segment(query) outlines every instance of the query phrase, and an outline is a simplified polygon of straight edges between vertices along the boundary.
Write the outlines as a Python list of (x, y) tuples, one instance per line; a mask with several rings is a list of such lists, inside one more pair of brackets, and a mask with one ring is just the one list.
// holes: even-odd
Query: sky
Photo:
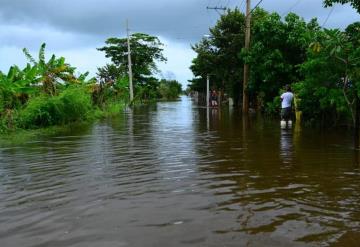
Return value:
[[(195, 44), (205, 35), (209, 33), (209, 28), (215, 25), (221, 13), (206, 8), (215, 6), (231, 8), (239, 7), (243, 12), (245, 8), (245, 0), (104, 0), (0, 0), (0, 71), (7, 72), (10, 66), (14, 64), (25, 66), (27, 62), (22, 50), (25, 46), (35, 57), (41, 44), (46, 43), (46, 53), (49, 58), (52, 54), (65, 57), (67, 62), (76, 67), (80, 74), (89, 71), (91, 76), (96, 76), (97, 68), (104, 65), (108, 62), (103, 53), (95, 49), (103, 46), (106, 39), (110, 37), (126, 37), (126, 20), (129, 21), (130, 32), (142, 32), (158, 36), (164, 45), (164, 55), (168, 58), (167, 62), (158, 64), (160, 71), (158, 78), (176, 79), (185, 87), (193, 76), (189, 68), (192, 60), (196, 55), (191, 48), (191, 44)], [(333, 8), (324, 8), (321, 0), (263, 0), (259, 6), (271, 12), (275, 11), (282, 15), (286, 15), (290, 11), (298, 14), (306, 20), (317, 17), (320, 24), (327, 28), (344, 28), (349, 24), (360, 20), (360, 15), (348, 5), (337, 5)], [(252, 7), (260, 0), (252, 0)]]

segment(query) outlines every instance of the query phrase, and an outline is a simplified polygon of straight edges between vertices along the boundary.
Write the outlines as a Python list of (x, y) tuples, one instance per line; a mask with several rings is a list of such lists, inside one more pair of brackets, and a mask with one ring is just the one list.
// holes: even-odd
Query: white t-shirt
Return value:
[(281, 97), (282, 101), (281, 106), (283, 108), (291, 107), (291, 104), (294, 96), (293, 93), (289, 92), (286, 92), (282, 94)]

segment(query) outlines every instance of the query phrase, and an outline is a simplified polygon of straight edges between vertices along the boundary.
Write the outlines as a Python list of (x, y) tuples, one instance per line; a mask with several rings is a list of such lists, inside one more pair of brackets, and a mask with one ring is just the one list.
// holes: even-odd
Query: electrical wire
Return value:
[(328, 15), (323, 24), (321, 27), (323, 28), (329, 19), (334, 10), (335, 6), (334, 4), (333, 6), (328, 14)]
[(293, 10), (293, 8), (294, 8), (303, 0), (297, 0), (290, 8), (281, 15), (283, 17)]
[(264, 1), (262, 0), (260, 0), (250, 12), (250, 14)]
[(245, 0), (242, 0), (242, 1), (239, 7), (239, 11), (243, 10), (242, 9), (243, 3), (244, 5)]

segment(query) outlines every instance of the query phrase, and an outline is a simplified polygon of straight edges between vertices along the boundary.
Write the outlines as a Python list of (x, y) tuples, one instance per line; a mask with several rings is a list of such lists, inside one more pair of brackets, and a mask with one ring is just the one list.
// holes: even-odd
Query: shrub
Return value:
[(63, 91), (60, 95), (52, 97), (47, 95), (43, 95), (29, 100), (28, 104), (26, 106), (20, 113), (18, 123), (19, 127), (26, 128), (48, 127), (46, 126), (65, 124), (72, 122), (86, 119), (87, 114), (91, 109), (91, 102), (90, 95), (82, 87), (69, 87)]
[(87, 114), (91, 109), (92, 107), (90, 94), (85, 91), (82, 87), (74, 87), (64, 90), (59, 96), (59, 97), (62, 103), (64, 112), (64, 122), (66, 123), (86, 119)]
[(280, 96), (276, 96), (273, 100), (272, 102), (267, 102), (265, 108), (265, 113), (268, 115), (279, 115), (280, 113), (281, 103)]

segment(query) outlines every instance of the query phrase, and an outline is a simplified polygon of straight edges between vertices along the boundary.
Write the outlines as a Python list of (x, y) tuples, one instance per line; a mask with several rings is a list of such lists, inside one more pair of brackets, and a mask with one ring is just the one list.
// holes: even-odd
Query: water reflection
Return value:
[(284, 164), (292, 164), (293, 162), (293, 157), (294, 153), (293, 146), (293, 132), (292, 128), (281, 128), (280, 133), (280, 155), (282, 159)]

